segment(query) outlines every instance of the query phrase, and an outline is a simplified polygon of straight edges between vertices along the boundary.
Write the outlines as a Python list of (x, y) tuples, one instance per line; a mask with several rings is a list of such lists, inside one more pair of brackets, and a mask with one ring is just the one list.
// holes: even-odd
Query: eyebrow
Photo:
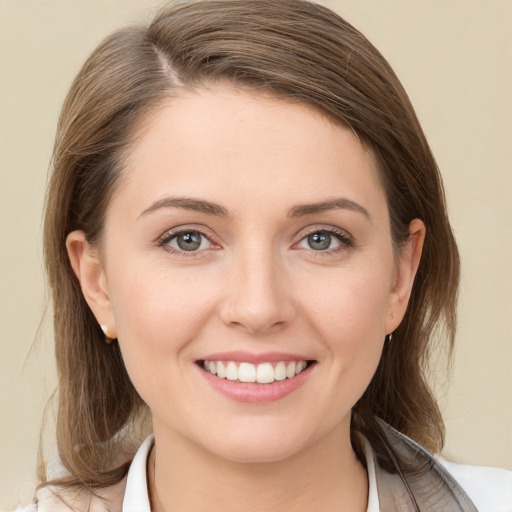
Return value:
[(335, 198), (316, 203), (297, 205), (290, 209), (288, 216), (291, 217), (299, 217), (324, 212), (330, 210), (337, 209), (350, 210), (364, 215), (368, 220), (372, 220), (371, 216), (367, 209), (352, 200), (345, 198)]
[(165, 197), (155, 202), (140, 214), (139, 218), (162, 208), (178, 208), (200, 212), (209, 215), (224, 217), (228, 217), (229, 215), (227, 210), (223, 207), (217, 204), (202, 200), (185, 197)]
[[(162, 208), (179, 208), (198, 212), (210, 215), (229, 218), (229, 212), (222, 206), (208, 201), (186, 197), (166, 197), (156, 201), (152, 204), (139, 215), (139, 218)], [(347, 198), (335, 198), (320, 202), (298, 205), (291, 208), (288, 213), (288, 217), (295, 218), (314, 214), (336, 209), (341, 209), (350, 210), (364, 215), (368, 220), (372, 220), (368, 210), (359, 204)]]

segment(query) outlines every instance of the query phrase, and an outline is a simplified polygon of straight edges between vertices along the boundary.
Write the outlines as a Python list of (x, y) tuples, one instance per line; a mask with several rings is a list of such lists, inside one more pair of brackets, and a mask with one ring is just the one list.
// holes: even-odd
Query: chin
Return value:
[(273, 422), (252, 420), (250, 426), (244, 422), (227, 429), (221, 429), (217, 432), (211, 432), (213, 436), (203, 440), (203, 447), (213, 455), (228, 461), (243, 463), (266, 463), (283, 461), (297, 455), (307, 449), (307, 447), (315, 443), (316, 435), (303, 429), (290, 428), (290, 423), (282, 424)]
[(288, 439), (286, 443), (276, 443), (275, 438), (268, 443), (262, 439), (255, 440), (255, 439), (236, 440), (230, 439), (225, 443), (216, 445), (212, 453), (220, 458), (224, 459), (231, 462), (253, 464), (278, 462), (283, 461), (292, 457), (302, 450), (304, 447)]

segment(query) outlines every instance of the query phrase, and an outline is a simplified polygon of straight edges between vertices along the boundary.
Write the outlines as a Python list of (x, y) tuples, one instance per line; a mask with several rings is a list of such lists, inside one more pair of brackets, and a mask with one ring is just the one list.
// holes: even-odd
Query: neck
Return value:
[(366, 512), (368, 492), (368, 482), (366, 472), (356, 457), (350, 444), (349, 432), (335, 431), (320, 442), (285, 460), (260, 463), (235, 462), (220, 458), (195, 445), (183, 443), (160, 435), (155, 431), (156, 442), (148, 463), (148, 483), (152, 512), (183, 512), (193, 510), (213, 512), (227, 512), (245, 510), (252, 512), (261, 512), (271, 510), (275, 512), (297, 512), (307, 510)]

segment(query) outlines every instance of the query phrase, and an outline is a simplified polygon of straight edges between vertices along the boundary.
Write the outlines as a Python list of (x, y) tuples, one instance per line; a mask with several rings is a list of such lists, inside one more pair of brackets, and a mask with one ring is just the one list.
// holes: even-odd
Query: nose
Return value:
[(229, 271), (229, 276), (226, 282), (226, 297), (221, 307), (221, 319), (227, 325), (239, 328), (253, 334), (273, 333), (283, 328), (291, 322), (295, 315), (295, 307), (291, 295), (291, 289), (286, 276), (287, 272), (276, 256), (272, 254), (271, 250), (263, 251), (248, 250), (249, 254), (239, 255)]

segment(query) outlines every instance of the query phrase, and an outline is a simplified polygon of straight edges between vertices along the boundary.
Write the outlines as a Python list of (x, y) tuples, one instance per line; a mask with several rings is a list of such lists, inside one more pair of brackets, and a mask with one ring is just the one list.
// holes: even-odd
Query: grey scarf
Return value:
[(374, 458), (378, 493), (381, 512), (478, 512), (477, 508), (461, 487), (441, 464), (419, 445), (381, 420), (377, 420), (381, 428), (378, 451), (374, 449)]

